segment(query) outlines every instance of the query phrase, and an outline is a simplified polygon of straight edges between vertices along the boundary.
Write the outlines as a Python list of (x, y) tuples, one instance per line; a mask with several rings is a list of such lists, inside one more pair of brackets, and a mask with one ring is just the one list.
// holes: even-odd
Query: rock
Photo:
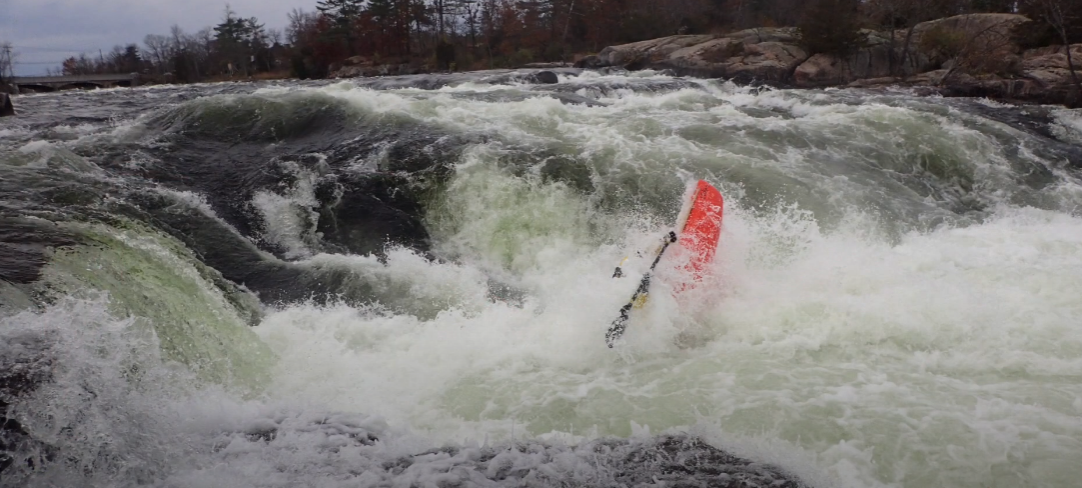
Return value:
[(760, 462), (738, 457), (717, 448), (696, 437), (684, 435), (665, 435), (647, 439), (598, 439), (571, 446), (534, 441), (517, 442), (510, 445), (475, 447), (448, 446), (400, 458), (383, 464), (384, 473), (374, 472), (376, 476), (383, 475), (386, 484), (393, 484), (388, 476), (423, 467), (438, 458), (447, 476), (442, 481), (449, 486), (482, 485), (478, 481), (509, 486), (616, 486), (639, 487), (650, 486), (744, 488), (808, 488), (807, 484), (783, 469)]
[(592, 69), (611, 67), (670, 70), (677, 75), (713, 78), (728, 78), (736, 81), (783, 85), (792, 84), (799, 87), (817, 87), (845, 85), (860, 79), (879, 79), (899, 75), (905, 77), (940, 68), (945, 59), (934, 60), (920, 49), (922, 36), (936, 29), (948, 29), (996, 47), (997, 62), (1010, 71), (1021, 64), (1021, 58), (1010, 57), (1020, 52), (1014, 28), (1030, 20), (1023, 16), (1014, 14), (968, 14), (921, 23), (913, 28), (908, 54), (901, 65), (902, 52), (909, 31), (880, 32), (865, 30), (867, 45), (847, 56), (807, 53), (800, 44), (798, 30), (791, 27), (746, 29), (721, 36), (679, 35), (605, 48), (596, 56), (588, 56), (580, 60), (575, 66)]
[[(896, 73), (907, 76), (918, 73), (920, 66), (927, 63), (927, 56), (915, 51), (911, 52), (903, 65), (893, 68), (895, 73), (892, 73), (891, 42), (888, 34), (865, 30), (867, 45), (844, 58), (829, 54), (815, 54), (793, 70), (792, 85), (799, 87), (818, 87), (844, 85), (860, 79), (878, 79), (891, 77)], [(898, 53), (904, 44), (905, 31), (895, 31), (894, 48)], [(894, 56), (895, 63), (900, 62), (900, 53)]]
[(559, 82), (558, 76), (554, 72), (550, 71), (539, 71), (533, 75), (533, 79), (539, 84), (555, 84)]
[(589, 55), (584, 57), (575, 63), (574, 67), (578, 68), (587, 69), (597, 69), (605, 67), (600, 58), (596, 55)]
[(329, 77), (333, 79), (341, 79), (363, 77), (390, 76), (396, 76), (418, 74), (430, 72), (427, 67), (410, 63), (390, 64), (373, 65), (370, 61), (352, 65), (347, 65), (333, 69)]
[(557, 62), (540, 62), (538, 63), (529, 63), (521, 66), (522, 68), (527, 69), (539, 69), (556, 68), (560, 68), (573, 67), (573, 63)]
[(735, 32), (722, 37), (702, 35), (681, 35), (606, 48), (595, 57), (585, 57), (576, 66), (591, 68), (620, 66), (629, 69), (648, 69), (669, 70), (678, 75), (714, 78), (729, 78), (745, 82), (784, 83), (789, 78), (791, 71), (807, 57), (805, 51), (796, 44), (795, 28), (758, 28)]
[(726, 37), (674, 52), (668, 59), (657, 64), (658, 68), (670, 69), (679, 74), (694, 76), (728, 78), (743, 82), (784, 83), (792, 70), (807, 57), (805, 50), (794, 44), (788, 44), (774, 40), (756, 42), (757, 38)]
[(646, 67), (652, 62), (661, 60), (666, 58), (672, 53), (683, 48), (700, 44), (711, 40), (715, 36), (707, 35), (678, 35), (621, 45), (606, 47), (597, 56), (600, 66), (623, 66), (629, 69), (642, 69)]
[(800, 46), (771, 41), (755, 44), (745, 44), (745, 56), (731, 64), (729, 77), (739, 80), (752, 78), (763, 81), (772, 82), (784, 82), (795, 67), (807, 57), (806, 53)]
[(371, 61), (367, 58), (363, 56), (354, 56), (346, 59), (343, 63), (346, 66), (371, 65)]
[[(1013, 53), (1021, 51), (1012, 33), (1015, 27), (1030, 20), (1024, 16), (1013, 14), (967, 14), (921, 23), (914, 27), (905, 62), (892, 73), (891, 54), (891, 36), (893, 35), (894, 62), (900, 62), (908, 31), (902, 30), (886, 33), (864, 30), (869, 44), (845, 58), (829, 54), (815, 54), (793, 71), (793, 84), (798, 87), (819, 87), (845, 85), (860, 79), (875, 79), (898, 75), (905, 77), (940, 68), (945, 60), (932, 60), (929, 54), (920, 50), (922, 36), (935, 29), (947, 29), (960, 32), (967, 38), (976, 38), (989, 45), (997, 45), (997, 55), (1001, 52)], [(1004, 64), (1011, 64), (1011, 59), (1006, 59)]]
[(936, 28), (944, 28), (961, 32), (967, 39), (980, 38), (990, 41), (999, 41), (1013, 45), (1016, 51), (1018, 50), (1014, 32), (1014, 28), (1019, 25), (1031, 21), (1028, 17), (1016, 14), (996, 13), (974, 13), (955, 16), (923, 22), (914, 27), (914, 38), (911, 45), (916, 46), (921, 36)]
[(794, 84), (799, 87), (808, 87), (829, 86), (847, 82), (851, 78), (846, 60), (840, 59), (836, 56), (827, 54), (815, 54), (795, 69), (794, 74)]
[[(1052, 46), (1025, 51), (1021, 60), (1025, 78), (1033, 80), (1046, 87), (1071, 83), (1071, 77), (1066, 55), (1067, 49), (1063, 46)], [(1076, 72), (1082, 78), (1082, 44), (1075, 44), (1069, 47)]]
[(9, 95), (5, 93), (0, 93), (0, 117), (7, 116), (15, 116), (15, 111)]

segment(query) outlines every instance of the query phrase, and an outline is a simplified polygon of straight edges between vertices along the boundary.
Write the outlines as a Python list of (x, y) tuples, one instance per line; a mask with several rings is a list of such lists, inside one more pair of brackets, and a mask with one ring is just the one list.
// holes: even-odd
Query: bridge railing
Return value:
[(129, 74), (107, 74), (60, 76), (17, 77), (10, 78), (10, 81), (14, 83), (67, 83), (90, 82), (131, 81), (139, 78), (138, 73), (131, 73)]

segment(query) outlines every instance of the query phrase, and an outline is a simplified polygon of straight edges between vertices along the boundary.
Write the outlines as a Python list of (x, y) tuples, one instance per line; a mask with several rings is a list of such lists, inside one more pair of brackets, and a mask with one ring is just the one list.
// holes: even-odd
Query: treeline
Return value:
[(219, 76), (247, 76), (286, 69), (290, 49), (282, 44), (282, 32), (267, 28), (254, 17), (242, 18), (227, 5), (222, 22), (215, 26), (205, 28), (193, 34), (186, 33), (175, 24), (168, 35), (146, 35), (142, 46), (133, 43), (125, 46), (116, 46), (109, 52), (85, 53), (64, 60), (60, 71), (66, 75), (117, 73), (140, 73), (161, 81), (196, 82)]
[(64, 61), (64, 73), (141, 72), (183, 81), (197, 81), (216, 76), (250, 76), (269, 71), (286, 71), (299, 78), (325, 77), (346, 59), (380, 64), (413, 64), (429, 70), (460, 70), (518, 66), (532, 62), (573, 61), (577, 54), (595, 52), (606, 46), (677, 34), (717, 33), (753, 27), (800, 26), (812, 51), (843, 50), (860, 41), (859, 29), (909, 29), (923, 21), (960, 14), (992, 12), (1022, 13), (1037, 21), (1031, 32), (1034, 45), (1082, 42), (1082, 0), (402, 0), (320, 0), (315, 11), (292, 10), (285, 32), (266, 29), (257, 19), (240, 17), (227, 7), (222, 23), (188, 35), (175, 26), (169, 35), (148, 35), (142, 45), (117, 46), (111, 52), (82, 55)]

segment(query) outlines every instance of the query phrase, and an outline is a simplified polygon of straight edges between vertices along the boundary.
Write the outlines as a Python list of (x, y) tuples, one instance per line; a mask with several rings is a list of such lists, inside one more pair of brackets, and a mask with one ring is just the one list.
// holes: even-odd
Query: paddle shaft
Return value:
[(665, 238), (663, 244), (656, 257), (649, 269), (644, 275), (638, 287), (632, 296), (629, 302), (620, 309), (620, 315), (612, 324), (606, 333), (606, 342), (609, 348), (613, 348), (615, 343), (623, 334), (630, 316), (630, 312), (634, 306), (639, 297), (647, 293), (650, 285), (652, 273), (670, 244), (676, 242), (677, 238), (674, 232), (670, 232)]

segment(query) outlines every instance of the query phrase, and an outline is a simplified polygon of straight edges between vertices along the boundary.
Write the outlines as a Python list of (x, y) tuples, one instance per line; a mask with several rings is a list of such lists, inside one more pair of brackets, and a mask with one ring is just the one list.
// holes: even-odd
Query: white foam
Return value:
[(1082, 110), (1072, 110), (1062, 109), (1053, 111), (1053, 116), (1057, 124), (1051, 128), (1057, 136), (1066, 142), (1076, 144), (1082, 144)]
[(263, 220), (263, 239), (284, 248), (286, 259), (294, 259), (310, 257), (313, 253), (313, 246), (318, 246), (319, 235), (315, 231), (318, 222), (319, 214), (317, 210), (320, 203), (315, 196), (315, 186), (319, 177), (314, 172), (300, 168), (295, 162), (282, 163), (295, 177), (293, 184), (277, 191), (263, 190), (254, 193), (251, 204), (259, 213)]
[[(392, 475), (383, 467), (397, 457), (447, 443), (493, 443), (510, 439), (584, 439), (689, 430), (758, 459), (772, 460), (822, 484), (858, 487), (1069, 486), (1082, 476), (1082, 331), (1082, 220), (1070, 206), (1080, 187), (1068, 177), (1038, 191), (1013, 180), (1005, 147), (954, 113), (875, 103), (835, 103), (850, 92), (750, 91), (714, 85), (659, 94), (617, 93), (602, 107), (570, 106), (549, 98), (493, 103), (413, 90), (380, 92), (339, 84), (310, 90), (339, 98), (374, 122), (410, 120), (453, 132), (494, 136), (467, 149), (443, 196), (427, 209), (435, 250), (456, 262), (433, 262), (407, 250), (392, 250), (384, 263), (374, 256), (311, 255), (295, 265), (346, 270), (351, 278), (375, 288), (379, 303), (364, 306), (300, 304), (270, 311), (256, 332), (280, 357), (267, 392), (254, 402), (216, 391), (150, 393), (162, 403), (167, 432), (151, 431), (151, 437), (176, 435), (184, 452), (171, 462), (166, 484), (187, 486), (420, 484), (451, 480), (454, 460), (479, 455), (476, 449), (424, 458), (417, 466)], [(649, 264), (648, 256), (669, 223), (660, 216), (677, 204), (686, 181), (702, 177), (720, 184), (729, 204), (713, 280), (673, 297), (681, 273), (669, 262), (658, 272), (647, 307), (636, 310), (618, 350), (605, 347), (604, 334)], [(506, 279), (526, 293), (521, 306), (487, 297), (488, 276)], [(342, 431), (363, 428), (382, 437), (373, 447), (342, 444)], [(235, 431), (286, 425), (272, 443), (251, 443)], [(948, 184), (925, 195), (905, 179), (935, 172)], [(586, 176), (552, 180), (543, 170), (550, 161), (562, 161)], [(279, 188), (266, 208), (281, 209), (307, 197)], [(1018, 195), (1066, 202), (1041, 210), (1014, 203)], [(630, 254), (626, 279), (611, 279), (613, 267)], [(570, 457), (568, 472), (598, 474)], [(349, 413), (313, 428), (327, 411)], [(971, 203), (973, 210), (944, 210), (952, 203)], [(509, 462), (537, 462), (525, 452)], [(761, 197), (764, 188), (778, 194), (777, 201)]]

